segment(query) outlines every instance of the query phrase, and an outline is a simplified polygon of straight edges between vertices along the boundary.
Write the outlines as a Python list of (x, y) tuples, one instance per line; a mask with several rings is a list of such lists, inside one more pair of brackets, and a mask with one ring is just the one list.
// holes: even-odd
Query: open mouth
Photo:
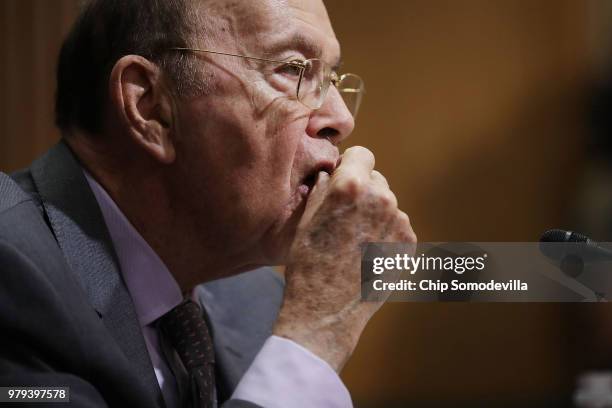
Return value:
[(318, 172), (309, 174), (304, 180), (302, 184), (308, 187), (310, 191), (312, 189), (316, 183), (318, 176)]
[(333, 171), (333, 165), (329, 166), (325, 164), (318, 166), (304, 178), (299, 188), (300, 193), (304, 196), (306, 196), (311, 192), (315, 185), (317, 181), (319, 172), (323, 171), (331, 175)]

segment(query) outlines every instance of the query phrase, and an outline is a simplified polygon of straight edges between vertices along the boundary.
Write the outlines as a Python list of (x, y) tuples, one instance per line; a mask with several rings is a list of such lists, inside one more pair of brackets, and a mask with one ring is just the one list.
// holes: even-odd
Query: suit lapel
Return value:
[(42, 157), (32, 164), (31, 173), (53, 232), (68, 263), (80, 281), (92, 305), (101, 316), (104, 323), (123, 351), (149, 394), (153, 396), (159, 406), (164, 406), (160, 388), (157, 382), (131, 298), (123, 281), (111, 240), (96, 200), (88, 185), (80, 166), (70, 149), (61, 141)]

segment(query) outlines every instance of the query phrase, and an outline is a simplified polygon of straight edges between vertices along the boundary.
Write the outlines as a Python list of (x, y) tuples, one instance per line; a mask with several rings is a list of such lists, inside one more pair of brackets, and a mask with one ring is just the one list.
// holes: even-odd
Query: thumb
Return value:
[(329, 186), (330, 176), (327, 172), (321, 171), (317, 175), (317, 180), (310, 193), (308, 198), (304, 212), (300, 224), (303, 225), (307, 224), (312, 218), (325, 199), (327, 192)]

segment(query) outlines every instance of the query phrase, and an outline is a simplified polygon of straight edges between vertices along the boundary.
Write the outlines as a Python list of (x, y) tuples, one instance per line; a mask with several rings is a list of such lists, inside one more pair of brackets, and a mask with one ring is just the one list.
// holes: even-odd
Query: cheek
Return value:
[(242, 95), (220, 95), (195, 102), (183, 110), (181, 132), (185, 134), (183, 152), (188, 157), (189, 169), (199, 168), (194, 184), (199, 185), (202, 192), (223, 203), (232, 203), (236, 216), (249, 218), (253, 221), (274, 218), (290, 203), (294, 201), (305, 159), (304, 148), (308, 118), (303, 111), (297, 111), (295, 101), (275, 101), (261, 116), (253, 104), (253, 100)]
[(259, 147), (255, 136), (262, 128), (261, 124), (250, 120), (248, 115), (241, 114), (245, 109), (236, 97), (232, 102), (231, 98), (218, 97), (213, 100), (207, 99), (193, 103), (183, 110), (181, 117), (181, 138), (185, 155), (193, 157), (214, 172), (214, 176), (224, 178), (228, 177), (235, 171), (242, 172), (253, 167), (258, 159), (258, 154)]
[(291, 122), (287, 125), (278, 128), (273, 138), (271, 138), (272, 142), (267, 147), (271, 173), (271, 177), (277, 180), (287, 188), (294, 189), (299, 181), (300, 175), (300, 169), (302, 169), (305, 156), (304, 151), (305, 125), (304, 121), (299, 120)]

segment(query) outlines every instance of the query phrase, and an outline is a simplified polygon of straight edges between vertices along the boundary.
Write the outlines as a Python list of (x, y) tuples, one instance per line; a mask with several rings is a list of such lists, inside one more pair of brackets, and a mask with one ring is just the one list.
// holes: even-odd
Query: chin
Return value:
[(296, 234), (298, 225), (302, 217), (305, 205), (305, 200), (302, 200), (301, 204), (296, 207), (290, 212), (284, 211), (282, 219), (277, 221), (274, 227), (269, 229), (267, 236), (264, 240), (263, 245), (263, 250), (267, 265), (281, 265), (286, 263), (290, 249)]

